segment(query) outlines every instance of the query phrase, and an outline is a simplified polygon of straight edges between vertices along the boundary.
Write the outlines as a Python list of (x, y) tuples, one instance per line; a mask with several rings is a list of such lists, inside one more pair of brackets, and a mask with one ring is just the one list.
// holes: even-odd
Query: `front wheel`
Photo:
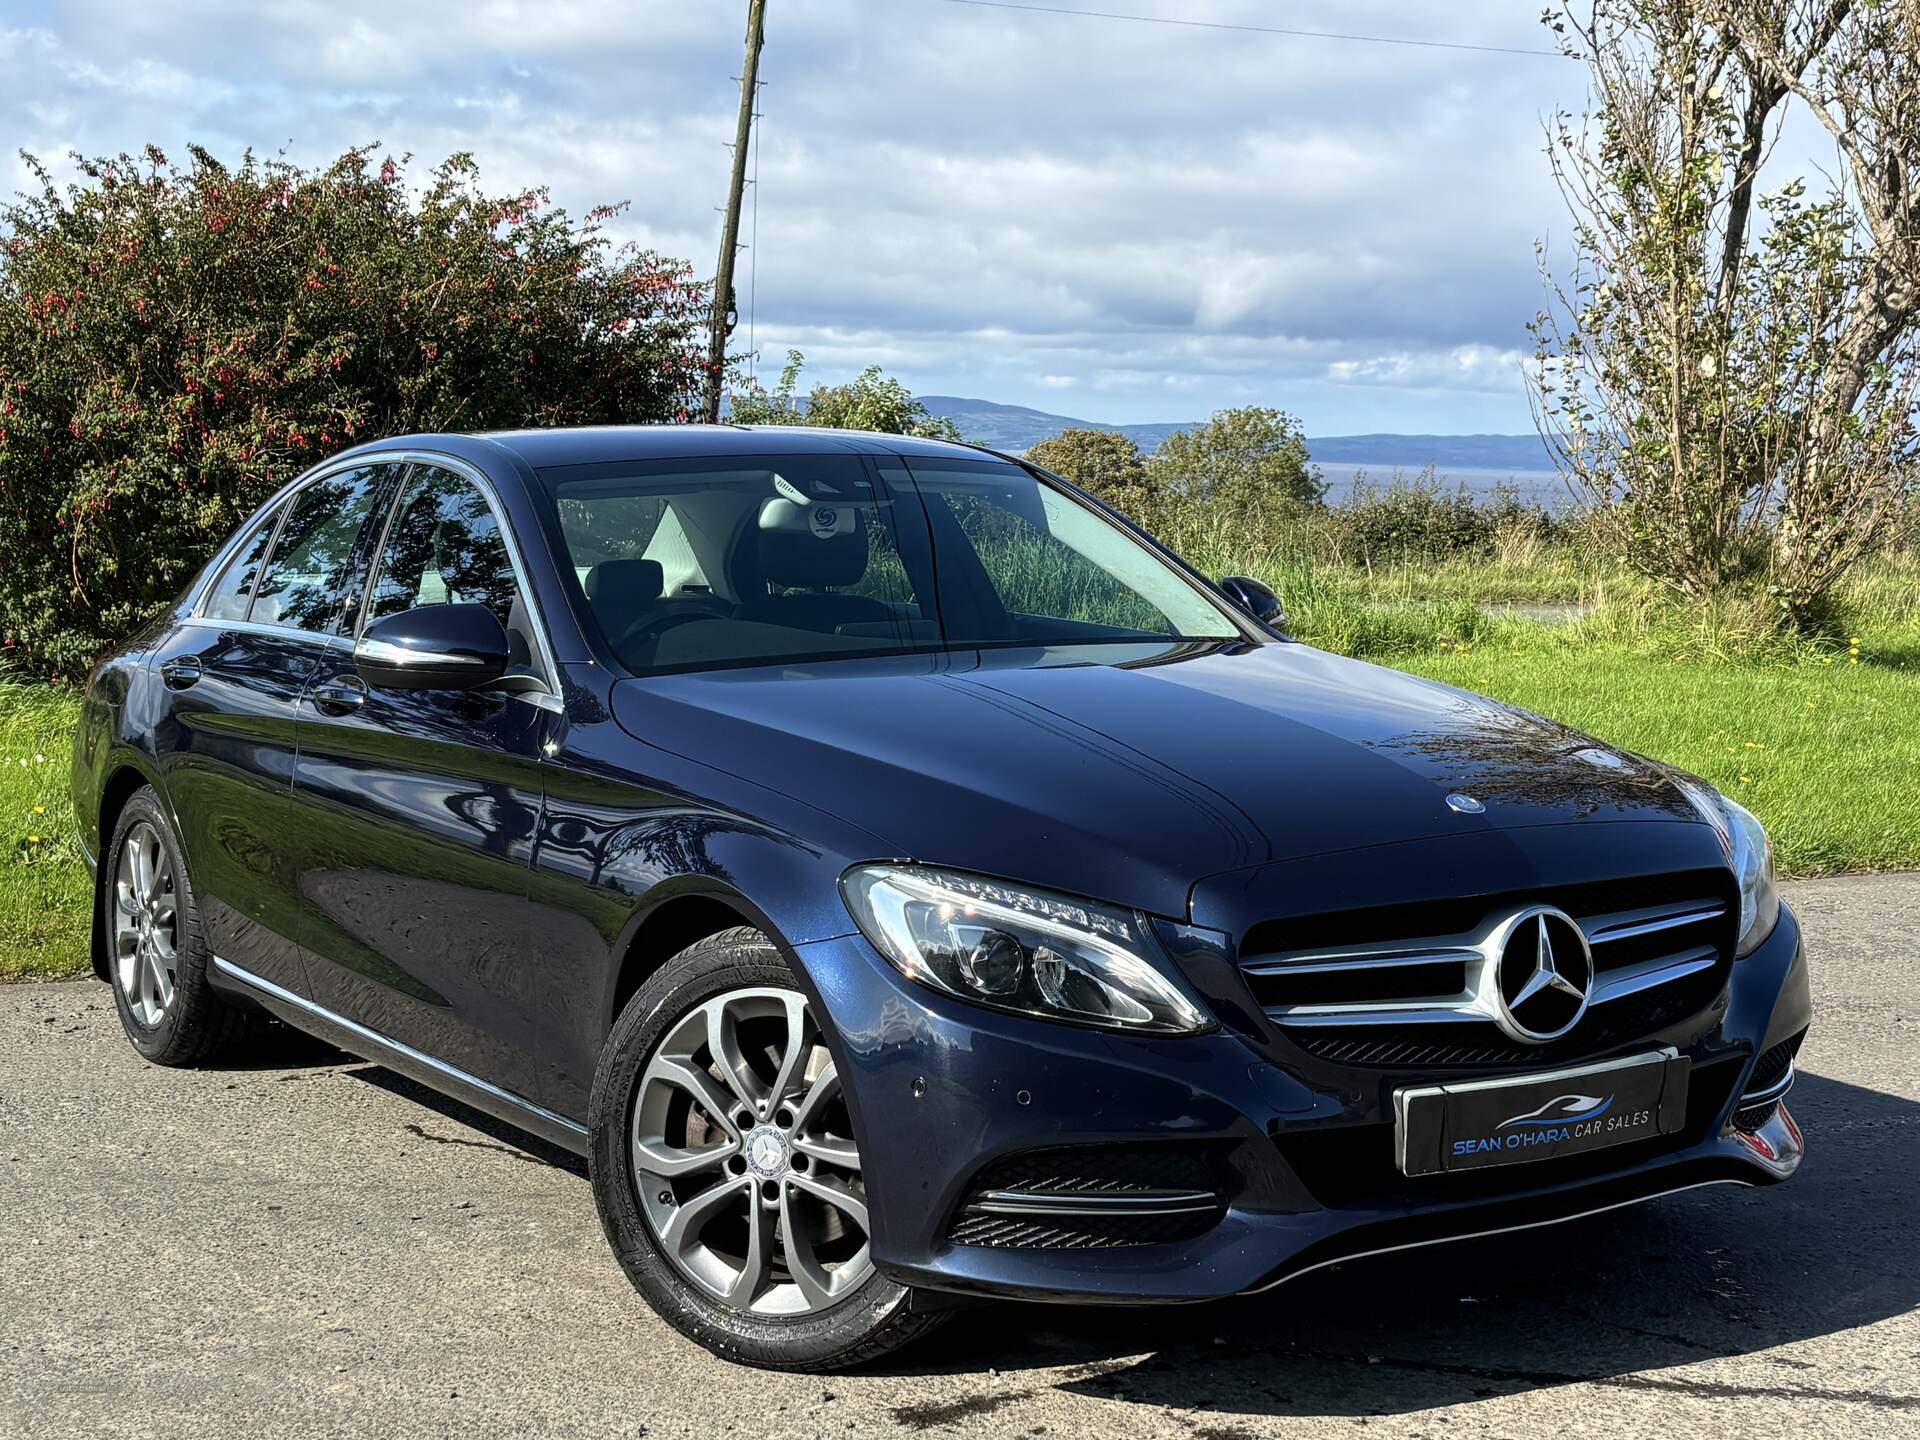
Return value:
[(864, 1168), (837, 1073), (808, 1002), (775, 948), (757, 931), (742, 928), (701, 941), (667, 963), (638, 993), (616, 1023), (603, 1053), (591, 1102), (591, 1170), (602, 1225), (632, 1282), (665, 1319), (718, 1355), (748, 1364), (794, 1370), (839, 1369), (884, 1354), (932, 1328), (942, 1316), (911, 1313), (906, 1289), (881, 1277), (871, 1262)]

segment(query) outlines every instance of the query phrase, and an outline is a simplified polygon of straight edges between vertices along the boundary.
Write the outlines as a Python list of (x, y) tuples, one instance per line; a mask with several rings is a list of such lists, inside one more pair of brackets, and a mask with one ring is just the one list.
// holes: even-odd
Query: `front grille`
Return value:
[[(1565, 887), (1549, 893), (1515, 894), (1308, 916), (1256, 925), (1242, 948), (1241, 970), (1258, 1002), (1291, 1044), (1321, 1059), (1347, 1065), (1388, 1068), (1494, 1067), (1575, 1059), (1613, 1049), (1680, 1023), (1708, 1007), (1725, 987), (1737, 908), (1727, 871), (1679, 871), (1625, 881)], [(1594, 962), (1592, 1002), (1573, 1030), (1541, 1045), (1516, 1039), (1496, 1021), (1501, 946), (1510, 918), (1536, 904), (1553, 907), (1572, 917), (1586, 937)]]
[(1704, 1138), (1728, 1102), (1739, 1075), (1740, 1061), (1731, 1059), (1694, 1066), (1690, 1074), (1686, 1118), (1682, 1130), (1580, 1154), (1461, 1172), (1410, 1177), (1401, 1173), (1395, 1160), (1393, 1124), (1373, 1123), (1284, 1133), (1274, 1139), (1282, 1157), (1319, 1204), (1331, 1208), (1388, 1209), (1405, 1205), (1486, 1199), (1542, 1185), (1556, 1185), (1592, 1179), (1695, 1144)]
[(1756, 1132), (1772, 1119), (1787, 1091), (1792, 1086), (1793, 1064), (1807, 1032), (1803, 1031), (1771, 1047), (1760, 1056), (1743, 1090), (1741, 1106), (1732, 1118), (1733, 1128), (1750, 1133)]
[(1097, 1249), (1147, 1245), (1193, 1238), (1215, 1225), (1226, 1207), (1219, 1158), (1214, 1147), (1077, 1146), (1024, 1152), (987, 1167), (977, 1176), (948, 1229), (952, 1243), (1006, 1248)]

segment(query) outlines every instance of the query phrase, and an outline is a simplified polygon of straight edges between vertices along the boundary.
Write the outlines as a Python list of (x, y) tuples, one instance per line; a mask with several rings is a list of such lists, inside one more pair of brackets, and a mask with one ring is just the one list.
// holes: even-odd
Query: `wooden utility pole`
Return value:
[(733, 151), (729, 191), (714, 290), (708, 354), (708, 368), (703, 418), (706, 423), (718, 423), (723, 386), (730, 315), (734, 314), (733, 278), (751, 127), (757, 96), (757, 70), (763, 39), (765, 0), (750, 0), (740, 102)]

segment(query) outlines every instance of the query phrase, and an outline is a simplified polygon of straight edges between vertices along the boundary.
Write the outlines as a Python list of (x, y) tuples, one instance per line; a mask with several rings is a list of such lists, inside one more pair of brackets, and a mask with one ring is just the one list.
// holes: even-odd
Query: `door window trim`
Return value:
[(404, 460), (399, 481), (383, 521), (366, 582), (356, 607), (351, 639), (357, 645), (367, 625), (367, 610), (378, 579), (390, 533), (418, 467), (435, 468), (475, 485), (503, 539), (516, 586), (525, 605), (538, 656), (539, 676), (545, 694), (557, 700), (558, 668), (549, 643), (543, 617), (515, 536), (493, 483), (476, 468), (450, 457), (427, 452), (394, 452)]
[(413, 448), (358, 453), (325, 462), (283, 487), (261, 509), (284, 504), (265, 558), (270, 562), (292, 504), (303, 490), (343, 471), (373, 465), (389, 465), (399, 472), (399, 481), (382, 524), (367, 583), (362, 590), (350, 635), (327, 635), (290, 626), (250, 621), (231, 621), (205, 615), (204, 610), (236, 547), (257, 531), (245, 525), (222, 548), (200, 584), (181, 623), (189, 626), (307, 640), (351, 653), (365, 627), (367, 600), (384, 551), (388, 532), (414, 465), (429, 465), (446, 471), (476, 485), (501, 532), (516, 582), (525, 601), (543, 675), (538, 676), (542, 689), (506, 693), (555, 712), (563, 708), (558, 688), (561, 673), (554, 656), (540, 603), (523, 559), (519, 540), (506, 516), (495, 483), (471, 463), (443, 453)]

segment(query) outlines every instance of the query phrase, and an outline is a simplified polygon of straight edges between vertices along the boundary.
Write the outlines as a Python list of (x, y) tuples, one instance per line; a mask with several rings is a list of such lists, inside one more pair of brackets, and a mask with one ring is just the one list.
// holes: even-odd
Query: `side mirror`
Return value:
[(354, 650), (355, 670), (369, 685), (407, 689), (472, 689), (500, 679), (510, 664), (509, 638), (499, 619), (484, 605), (475, 603), (425, 605), (380, 619), (367, 627)]
[(1251, 577), (1231, 576), (1222, 579), (1219, 586), (1229, 599), (1259, 622), (1277, 629), (1284, 629), (1288, 621), (1286, 610), (1278, 595), (1267, 585)]

